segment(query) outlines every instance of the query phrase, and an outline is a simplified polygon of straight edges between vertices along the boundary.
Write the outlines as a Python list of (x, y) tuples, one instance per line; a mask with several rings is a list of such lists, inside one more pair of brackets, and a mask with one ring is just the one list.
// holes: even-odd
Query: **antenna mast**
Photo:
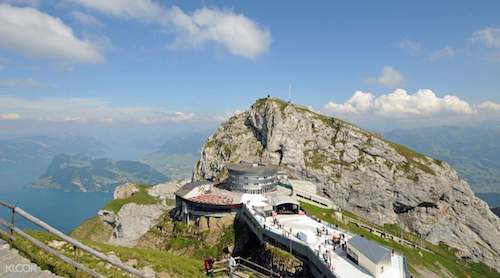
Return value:
[(291, 93), (292, 87), (290, 83), (289, 85), (288, 91), (289, 95), (289, 100), (290, 104), (292, 100), (292, 91)]

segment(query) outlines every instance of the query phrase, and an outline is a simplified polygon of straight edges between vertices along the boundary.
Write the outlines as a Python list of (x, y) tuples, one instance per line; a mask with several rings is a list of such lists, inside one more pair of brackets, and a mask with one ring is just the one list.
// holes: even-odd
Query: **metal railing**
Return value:
[(418, 248), (422, 250), (426, 251), (430, 253), (434, 253), (433, 251), (428, 249), (424, 246), (418, 244), (409, 240), (402, 238), (404, 237), (397, 236), (389, 232), (380, 229), (370, 224), (344, 215), (343, 217), (347, 221), (355, 225), (360, 228), (364, 229), (369, 232), (377, 236), (385, 239), (386, 238), (390, 239), (402, 245), (408, 246), (414, 248)]
[(322, 277), (336, 277), (336, 276), (333, 270), (329, 268), (314, 250), (307, 244), (298, 239), (294, 239), (292, 236), (288, 236), (281, 231), (277, 230), (270, 226), (262, 226), (260, 222), (255, 218), (253, 214), (245, 204), (242, 207), (243, 218), (251, 228), (261, 240), (266, 241), (263, 236), (264, 232), (268, 238), (272, 238), (285, 246), (290, 245), (290, 253), (292, 253), (292, 249), (303, 257), (308, 259), (321, 274)]
[(58, 251), (53, 249), (41, 241), (31, 236), (17, 227), (15, 225), (16, 215), (22, 216), (25, 219), (48, 232), (69, 243), (74, 247), (84, 251), (101, 260), (111, 264), (120, 269), (138, 277), (145, 277), (142, 272), (134, 268), (130, 267), (115, 259), (109, 257), (88, 246), (85, 245), (73, 238), (68, 236), (20, 208), (1, 201), (0, 200), (0, 205), (10, 210), (11, 212), (11, 219), (10, 223), (0, 218), (0, 226), (6, 227), (9, 231), (7, 232), (0, 229), (0, 233), (7, 238), (12, 246), (16, 236), (20, 236), (27, 240), (37, 247), (54, 256), (60, 259), (66, 263), (72, 266), (76, 269), (87, 273), (93, 277), (104, 278), (105, 276), (77, 262)]
[[(241, 268), (251, 272), (255, 274), (258, 274), (267, 277), (282, 277), (279, 275), (280, 274), (273, 271), (248, 260), (240, 257), (234, 257), (236, 264), (235, 268)], [(228, 267), (227, 265), (228, 263), (228, 259), (222, 259), (224, 260), (216, 261), (213, 266), (217, 266), (221, 265), (222, 267), (213, 271), (215, 273), (223, 271), (227, 271)]]

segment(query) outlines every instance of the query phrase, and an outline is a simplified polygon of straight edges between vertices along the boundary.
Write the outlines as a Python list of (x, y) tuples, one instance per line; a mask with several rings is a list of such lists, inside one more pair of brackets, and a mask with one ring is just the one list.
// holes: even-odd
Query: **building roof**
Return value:
[(250, 174), (266, 174), (270, 173), (275, 175), (278, 171), (279, 167), (275, 165), (263, 165), (255, 163), (249, 163), (244, 162), (240, 163), (230, 164), (227, 165), (227, 169), (232, 172), (236, 172), (241, 174), (245, 173)]
[(317, 190), (317, 186), (316, 184), (306, 180), (288, 179), (288, 182), (292, 185), (294, 190), (302, 191), (307, 192), (312, 194), (316, 194)]
[(365, 256), (371, 261), (376, 264), (378, 264), (384, 258), (392, 252), (388, 249), (372, 241), (368, 240), (363, 237), (359, 236), (355, 236), (350, 240), (348, 242), (349, 245), (353, 247), (360, 252)]
[(212, 182), (204, 180), (200, 181), (198, 181), (187, 183), (180, 188), (175, 192), (175, 194), (181, 197), (183, 197), (190, 192), (195, 188), (206, 184), (211, 184)]
[(272, 206), (277, 206), (283, 204), (290, 203), (294, 204), (299, 205), (297, 199), (291, 196), (274, 194), (268, 196), (269, 201)]
[(234, 204), (234, 201), (232, 197), (224, 195), (211, 193), (207, 194), (199, 195), (189, 199), (190, 200), (196, 202), (210, 204), (223, 205), (227, 205)]

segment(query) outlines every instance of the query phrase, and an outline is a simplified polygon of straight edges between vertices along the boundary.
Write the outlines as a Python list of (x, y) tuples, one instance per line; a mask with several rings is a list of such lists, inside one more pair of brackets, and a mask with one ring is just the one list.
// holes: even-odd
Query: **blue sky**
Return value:
[(296, 1), (224, 1), (80, 0), (64, 1), (25, 0), (21, 1), (0, 1), (0, 81), (0, 121), (16, 121), (20, 124), (28, 121), (85, 124), (102, 123), (113, 124), (133, 121), (138, 123), (219, 121), (236, 111), (245, 109), (258, 98), (268, 94), (288, 99), (288, 85), (292, 85), (292, 100), (321, 112), (349, 119), (359, 123), (371, 122), (376, 127), (394, 124), (389, 119), (418, 122), (422, 125), (431, 121), (444, 124), (500, 118), (500, 2), (483, 0), (480, 5), (469, 1), (384, 1), (351, 1), (343, 3), (331, 1), (309, 3)]

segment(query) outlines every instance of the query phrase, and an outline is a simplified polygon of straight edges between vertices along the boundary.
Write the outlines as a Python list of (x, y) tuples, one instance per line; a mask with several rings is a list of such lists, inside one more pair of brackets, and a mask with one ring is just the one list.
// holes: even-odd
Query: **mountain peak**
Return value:
[(227, 175), (225, 165), (239, 161), (260, 162), (278, 165), (292, 177), (309, 180), (317, 184), (321, 193), (328, 197), (337, 205), (362, 216), (378, 224), (398, 224), (434, 243), (443, 242), (460, 250), (461, 254), (482, 260), (500, 269), (500, 263), (496, 259), (500, 254), (500, 243), (495, 239), (500, 231), (500, 221), (488, 208), (486, 204), (474, 196), (467, 183), (460, 179), (454, 170), (444, 163), (413, 151), (406, 147), (386, 140), (380, 136), (338, 119), (319, 114), (305, 107), (274, 98), (264, 98), (256, 101), (248, 110), (229, 119), (206, 141), (193, 175), (193, 179), (222, 179)]

